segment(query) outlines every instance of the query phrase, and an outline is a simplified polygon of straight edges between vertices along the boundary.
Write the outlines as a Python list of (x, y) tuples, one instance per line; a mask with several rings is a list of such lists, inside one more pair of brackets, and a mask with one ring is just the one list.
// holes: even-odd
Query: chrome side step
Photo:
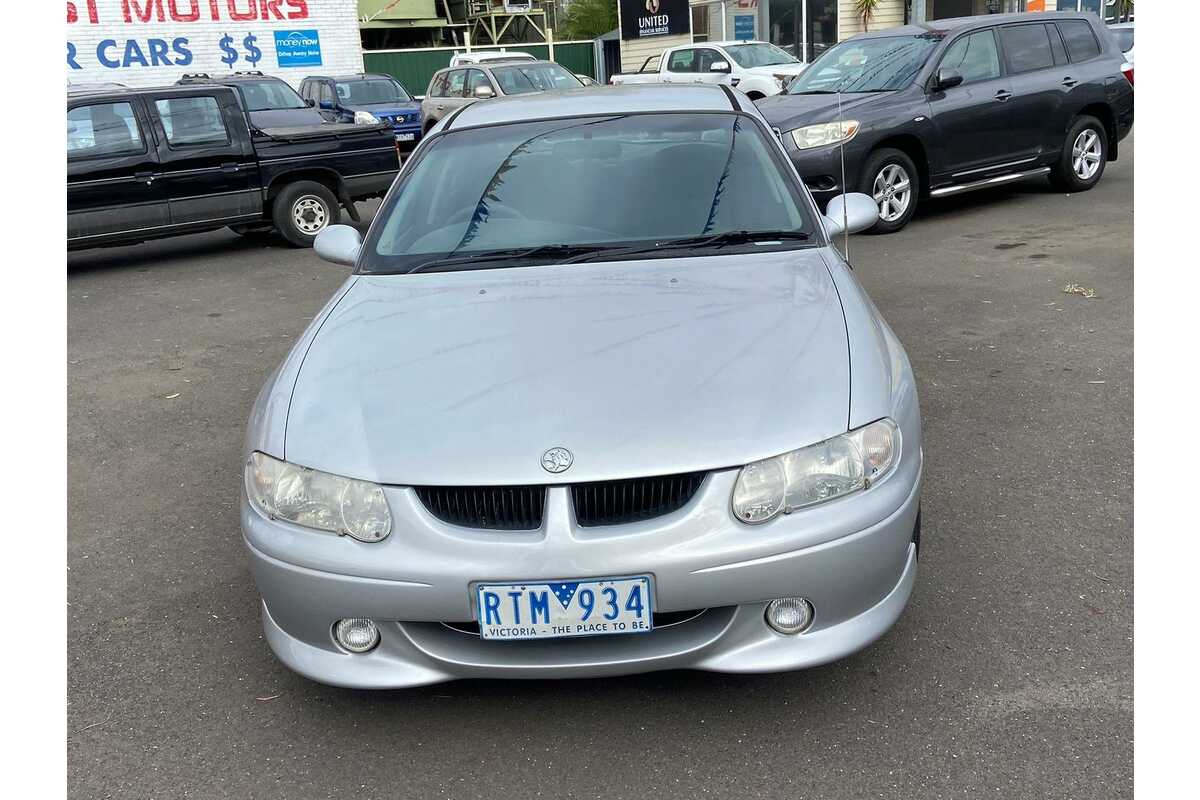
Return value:
[(973, 182), (946, 187), (930, 191), (930, 197), (942, 197), (995, 186), (1027, 178), (1050, 173), (1050, 167), (1041, 167), (1036, 169), (1004, 175)]

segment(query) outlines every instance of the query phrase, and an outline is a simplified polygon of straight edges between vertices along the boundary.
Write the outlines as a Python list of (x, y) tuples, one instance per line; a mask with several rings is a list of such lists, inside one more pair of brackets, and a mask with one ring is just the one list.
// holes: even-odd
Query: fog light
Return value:
[(380, 637), (378, 629), (374, 622), (368, 619), (342, 619), (337, 622), (334, 629), (335, 637), (339, 645), (350, 652), (363, 653), (372, 649), (378, 644)]
[(807, 599), (799, 597), (774, 599), (767, 606), (765, 616), (768, 625), (778, 632), (784, 634), (796, 634), (802, 632), (811, 624), (814, 613), (812, 605)]

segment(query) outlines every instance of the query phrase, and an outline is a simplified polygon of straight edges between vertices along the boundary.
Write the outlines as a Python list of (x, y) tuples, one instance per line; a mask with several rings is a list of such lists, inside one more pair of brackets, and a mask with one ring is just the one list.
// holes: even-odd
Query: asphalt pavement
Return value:
[(589, 681), (473, 681), (391, 692), (355, 692), (314, 684), (279, 665), (262, 638), (258, 601), (237, 527), (241, 448), (247, 413), (261, 383), (350, 270), (321, 262), (311, 253), (221, 232), (69, 255), (69, 789), (75, 798), (619, 798), (1122, 798), (1133, 793), (1133, 139), (1096, 189), (1077, 195), (1056, 195), (1042, 180), (935, 203), (898, 235), (851, 238), (851, 258), (864, 285), (909, 352), (920, 387), (925, 437), (922, 555), (914, 597), (899, 623), (875, 645), (838, 663), (796, 673), (750, 676), (679, 672)]

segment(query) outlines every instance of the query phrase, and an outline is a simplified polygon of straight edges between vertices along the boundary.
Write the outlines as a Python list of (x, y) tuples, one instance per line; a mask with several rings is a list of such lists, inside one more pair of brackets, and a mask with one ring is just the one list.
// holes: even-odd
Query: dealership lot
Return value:
[(262, 381), (347, 273), (306, 251), (270, 246), (225, 231), (120, 249), (79, 252), (69, 257), (69, 779), (73, 792), (86, 797), (420, 797), (525, 796), (1006, 797), (1119, 797), (1132, 795), (1132, 684), (1133, 138), (1094, 191), (1064, 197), (1039, 181), (931, 205), (900, 234), (850, 240), (860, 278), (909, 351), (921, 389), (926, 455), (921, 569), (911, 605), (894, 629), (872, 647), (843, 661), (805, 672), (759, 676), (668, 673), (601, 681), (453, 683), (402, 692), (363, 693), (318, 686), (290, 672), (272, 657), (261, 637), (257, 598), (238, 531), (239, 455), (247, 411)]

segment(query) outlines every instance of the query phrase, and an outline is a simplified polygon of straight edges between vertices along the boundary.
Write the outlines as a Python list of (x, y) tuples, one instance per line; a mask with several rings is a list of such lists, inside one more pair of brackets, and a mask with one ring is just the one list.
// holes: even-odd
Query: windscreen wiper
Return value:
[(567, 258), (593, 254), (597, 251), (615, 249), (609, 246), (596, 244), (582, 245), (556, 244), (549, 244), (532, 247), (493, 250), (451, 257), (435, 258), (419, 264), (408, 270), (408, 273), (437, 272), (463, 264), (543, 258)]
[(787, 241), (805, 241), (811, 238), (809, 233), (798, 231), (766, 230), (762, 231), (739, 230), (656, 242), (652, 245), (641, 245), (627, 248), (607, 249), (570, 258), (561, 263), (577, 263), (590, 260), (598, 256), (621, 256), (684, 249), (691, 250), (709, 248), (718, 248), (730, 245), (753, 243), (767, 243)]

